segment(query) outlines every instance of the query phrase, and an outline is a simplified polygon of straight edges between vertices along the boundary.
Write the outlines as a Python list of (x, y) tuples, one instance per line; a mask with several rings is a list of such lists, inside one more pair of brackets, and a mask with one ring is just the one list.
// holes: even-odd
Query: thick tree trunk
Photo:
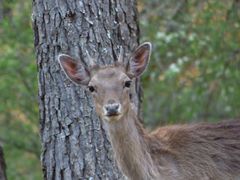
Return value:
[(6, 167), (4, 157), (3, 150), (1, 146), (0, 147), (0, 180), (7, 180), (6, 173)]
[[(108, 64), (116, 60), (119, 53), (120, 46), (124, 46), (125, 56), (138, 45), (138, 33), (137, 16), (135, 0), (121, 1), (103, 0), (105, 1), (85, 0), (72, 0), (68, 1), (60, 0), (33, 0), (33, 24), (35, 36), (35, 45), (39, 75), (39, 97), (40, 119), (40, 129), (42, 145), (42, 166), (45, 179), (119, 179), (123, 178), (114, 161), (112, 150), (101, 123), (94, 110), (92, 100), (87, 92), (83, 87), (74, 85), (66, 77), (61, 71), (57, 59), (58, 53), (65, 53), (77, 58), (83, 58), (87, 65), (86, 54), (87, 49), (92, 57), (98, 57), (98, 64)], [(137, 92), (134, 97), (136, 105), (138, 103)]]

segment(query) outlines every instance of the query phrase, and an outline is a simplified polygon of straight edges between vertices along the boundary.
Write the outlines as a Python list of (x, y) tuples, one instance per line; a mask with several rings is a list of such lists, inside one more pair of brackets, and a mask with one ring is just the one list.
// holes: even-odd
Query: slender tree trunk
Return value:
[[(83, 58), (87, 65), (86, 54), (87, 49), (92, 57), (98, 57), (98, 64), (108, 64), (116, 60), (119, 53), (120, 46), (124, 47), (125, 55), (138, 46), (138, 30), (136, 4), (135, 0), (121, 1), (106, 0), (102, 1), (90, 0), (72, 0), (68, 1), (60, 0), (33, 0), (33, 23), (38, 71), (39, 81), (40, 130), (42, 145), (42, 166), (45, 179), (64, 179), (68, 180), (75, 179), (119, 179), (123, 178), (114, 161), (112, 150), (101, 123), (94, 110), (92, 100), (87, 92), (83, 87), (75, 85), (69, 81), (61, 71), (57, 59), (58, 53), (65, 53), (77, 58)], [(137, 84), (134, 95), (134, 99), (137, 106), (139, 105), (138, 96), (139, 89)]]
[(7, 180), (6, 173), (6, 167), (4, 157), (3, 150), (1, 146), (0, 147), (0, 180)]

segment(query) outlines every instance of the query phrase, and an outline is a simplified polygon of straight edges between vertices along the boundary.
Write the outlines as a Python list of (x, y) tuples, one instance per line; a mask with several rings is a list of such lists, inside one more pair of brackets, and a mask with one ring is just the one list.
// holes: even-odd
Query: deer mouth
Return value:
[(105, 116), (110, 117), (116, 117), (120, 115), (120, 114), (116, 112), (113, 112), (109, 113)]
[(104, 120), (105, 120), (110, 123), (110, 122), (114, 122), (119, 120), (121, 118), (120, 114), (121, 115), (120, 113), (113, 113), (105, 115)]

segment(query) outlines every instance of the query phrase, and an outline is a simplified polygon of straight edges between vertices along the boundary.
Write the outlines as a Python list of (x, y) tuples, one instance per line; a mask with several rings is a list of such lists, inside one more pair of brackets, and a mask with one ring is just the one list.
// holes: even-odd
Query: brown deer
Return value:
[(59, 57), (59, 62), (63, 70), (66, 74), (73, 82), (87, 86), (93, 97), (97, 113), (103, 121), (111, 142), (117, 163), (122, 172), (130, 179), (135, 180), (150, 180), (154, 179), (161, 180), (240, 180), (240, 121), (231, 121), (214, 124), (178, 125), (162, 127), (151, 133), (147, 133), (142, 126), (134, 109), (130, 96), (130, 89), (133, 79), (140, 76), (145, 69), (148, 63), (151, 51), (151, 44), (147, 42), (142, 44), (132, 53), (126, 65), (123, 62), (123, 55), (121, 52), (117, 61), (112, 65), (101, 67), (93, 63), (89, 55), (88, 60), (92, 62), (91, 67), (87, 68), (81, 61), (77, 61), (67, 55), (61, 54)]

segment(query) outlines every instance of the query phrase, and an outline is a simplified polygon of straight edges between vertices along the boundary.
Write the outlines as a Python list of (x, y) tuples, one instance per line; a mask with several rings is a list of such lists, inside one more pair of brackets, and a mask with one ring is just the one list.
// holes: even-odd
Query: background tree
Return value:
[(6, 180), (7, 179), (6, 174), (6, 167), (3, 151), (1, 145), (0, 148), (0, 179), (2, 180)]
[(67, 79), (60, 69), (57, 58), (60, 53), (64, 53), (69, 54), (74, 57), (84, 59), (87, 66), (86, 50), (88, 50), (92, 57), (97, 57), (98, 64), (110, 64), (115, 60), (116, 62), (120, 49), (122, 45), (126, 54), (138, 45), (138, 35), (137, 16), (135, 0), (125, 1), (91, 1), (87, 0), (79, 1), (59, 1), (51, 0), (47, 1), (41, 0), (33, 0), (33, 23), (38, 70), (39, 72), (39, 84), (40, 131), (42, 144), (42, 162), (44, 178), (47, 179), (121, 179), (122, 176), (114, 162), (110, 146), (100, 120), (99, 120), (94, 111), (92, 102), (87, 91), (83, 87), (75, 85)]

